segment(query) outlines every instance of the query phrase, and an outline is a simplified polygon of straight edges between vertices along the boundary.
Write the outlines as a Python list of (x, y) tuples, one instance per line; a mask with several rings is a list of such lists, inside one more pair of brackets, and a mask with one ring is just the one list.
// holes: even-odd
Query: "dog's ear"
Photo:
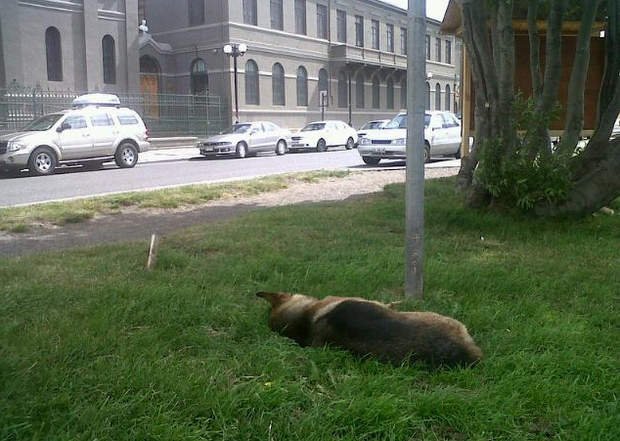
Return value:
[(274, 308), (284, 303), (289, 300), (292, 296), (291, 294), (282, 292), (265, 292), (261, 291), (256, 293), (256, 296), (260, 297), (266, 300), (271, 304), (272, 308)]

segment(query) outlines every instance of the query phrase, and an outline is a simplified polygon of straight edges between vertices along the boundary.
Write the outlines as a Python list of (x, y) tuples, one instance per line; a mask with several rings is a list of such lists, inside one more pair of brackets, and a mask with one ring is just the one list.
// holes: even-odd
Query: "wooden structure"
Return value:
[[(596, 126), (600, 88), (603, 79), (605, 64), (605, 40), (599, 35), (604, 28), (604, 23), (597, 22), (593, 27), (591, 42), (589, 67), (584, 94), (584, 124), (582, 132), (583, 136), (590, 135)], [(560, 136), (564, 127), (566, 102), (569, 92), (568, 88), (576, 46), (580, 23), (573, 21), (567, 21), (563, 23), (562, 34), (562, 71), (558, 99), (561, 107), (558, 119), (552, 122), (551, 129), (552, 136)], [(527, 22), (525, 18), (512, 20), (515, 38), (515, 57), (517, 61), (515, 65), (515, 93), (521, 92), (525, 98), (532, 95), (529, 42)], [(461, 106), (462, 112), (463, 140), (461, 148), (462, 156), (469, 153), (469, 138), (474, 128), (474, 111), (473, 84), (469, 56), (467, 50), (462, 50), (462, 78), (461, 91), (462, 101)], [(449, 4), (440, 28), (443, 33), (454, 35), (461, 37), (463, 32), (461, 7), (456, 0), (450, 0)], [(541, 69), (544, 69), (546, 30), (546, 22), (539, 21)]]

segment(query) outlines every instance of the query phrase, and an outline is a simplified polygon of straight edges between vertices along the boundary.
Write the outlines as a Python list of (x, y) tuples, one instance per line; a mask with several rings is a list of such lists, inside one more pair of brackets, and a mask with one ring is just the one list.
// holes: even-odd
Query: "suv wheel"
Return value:
[(430, 146), (428, 142), (425, 142), (424, 155), (424, 163), (429, 163), (431, 158), (430, 153)]
[(135, 166), (138, 160), (138, 152), (135, 146), (128, 142), (123, 142), (117, 149), (115, 156), (115, 161), (117, 165), (122, 168), (131, 168)]
[(35, 149), (29, 158), (28, 167), (31, 173), (38, 175), (49, 175), (54, 173), (57, 161), (54, 153), (49, 147), (40, 147)]

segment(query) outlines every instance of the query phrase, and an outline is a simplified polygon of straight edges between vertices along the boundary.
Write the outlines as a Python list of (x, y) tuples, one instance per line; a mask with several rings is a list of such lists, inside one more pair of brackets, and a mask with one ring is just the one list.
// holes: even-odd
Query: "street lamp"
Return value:
[(223, 48), (223, 52), (227, 55), (233, 58), (234, 74), (234, 83), (235, 105), (235, 122), (239, 122), (238, 103), (238, 94), (237, 71), (237, 58), (244, 55), (247, 51), (247, 45), (243, 43), (238, 44), (236, 43), (226, 44)]

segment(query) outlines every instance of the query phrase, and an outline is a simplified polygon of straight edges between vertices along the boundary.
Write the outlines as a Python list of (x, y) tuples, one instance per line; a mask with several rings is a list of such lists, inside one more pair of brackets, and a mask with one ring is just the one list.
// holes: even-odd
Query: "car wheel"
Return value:
[(275, 151), (276, 155), (284, 155), (286, 152), (286, 142), (283, 140), (279, 140), (276, 145)]
[(428, 142), (425, 142), (424, 155), (424, 163), (429, 163), (430, 161), (431, 156), (430, 155), (430, 146)]
[(319, 152), (323, 152), (327, 150), (327, 148), (325, 140), (321, 138), (317, 143), (316, 151)]
[(29, 158), (28, 165), (30, 172), (36, 175), (48, 175), (53, 174), (56, 167), (57, 162), (55, 153), (49, 147), (40, 147), (35, 149)]
[(247, 146), (244, 142), (239, 142), (236, 147), (236, 149), (235, 153), (237, 158), (244, 158), (246, 157), (248, 153)]
[(125, 168), (131, 168), (135, 166), (138, 160), (138, 152), (136, 147), (132, 144), (128, 142), (123, 142), (117, 149), (115, 155), (115, 162), (118, 167)]
[(349, 137), (346, 142), (345, 147), (348, 150), (350, 150), (354, 148), (355, 142), (353, 138)]
[(380, 158), (366, 156), (362, 156), (362, 159), (365, 164), (370, 165), (375, 165), (379, 164), (380, 160)]

